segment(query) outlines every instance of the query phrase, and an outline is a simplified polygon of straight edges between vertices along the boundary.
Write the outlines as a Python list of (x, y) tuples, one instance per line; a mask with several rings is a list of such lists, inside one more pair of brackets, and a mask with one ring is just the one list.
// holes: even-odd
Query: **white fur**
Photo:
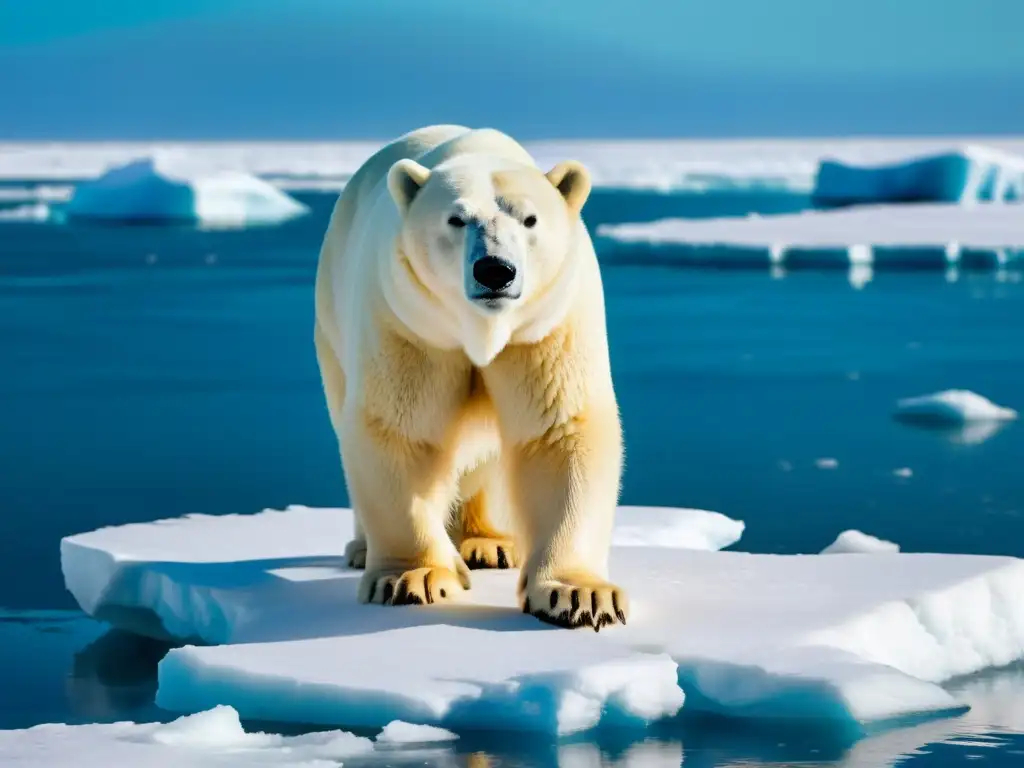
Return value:
[[(544, 173), (518, 143), (498, 131), (436, 126), (409, 134), (381, 149), (353, 176), (338, 202), (322, 247), (317, 277), (317, 352), (332, 422), (339, 437), (347, 485), (366, 540), (366, 568), (359, 599), (381, 602), (380, 584), (399, 585), (429, 602), (469, 586), (468, 570), (444, 529), (451, 506), (460, 502), (478, 524), (471, 545), (486, 547), (504, 539), (487, 521), (500, 488), (506, 490), (523, 571), (520, 586), (523, 607), (571, 626), (586, 622), (589, 611), (594, 625), (626, 621), (626, 594), (607, 580), (608, 551), (621, 471), (621, 432), (608, 355), (601, 276), (593, 246), (579, 214), (591, 187), (586, 169), (568, 160)], [(515, 277), (495, 300), (468, 270), (483, 257), (496, 257), (515, 266)]]

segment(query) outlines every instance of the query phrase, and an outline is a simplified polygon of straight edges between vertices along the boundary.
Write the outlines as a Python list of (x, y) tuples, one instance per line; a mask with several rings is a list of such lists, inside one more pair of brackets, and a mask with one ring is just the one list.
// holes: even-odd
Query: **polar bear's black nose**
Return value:
[(473, 277), (479, 284), (492, 291), (496, 292), (506, 288), (513, 283), (516, 276), (516, 267), (508, 261), (497, 257), (487, 256), (475, 262), (473, 266)]

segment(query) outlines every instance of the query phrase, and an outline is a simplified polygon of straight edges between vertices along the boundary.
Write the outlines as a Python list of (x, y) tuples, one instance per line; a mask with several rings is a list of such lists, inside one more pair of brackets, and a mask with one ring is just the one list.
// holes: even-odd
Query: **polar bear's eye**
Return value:
[(526, 228), (532, 228), (536, 225), (537, 221), (537, 217), (534, 215), (529, 215), (524, 219), (523, 224)]
[(465, 226), (465, 221), (457, 216), (453, 215), (448, 218), (447, 223), (451, 226), (455, 228), (461, 228)]

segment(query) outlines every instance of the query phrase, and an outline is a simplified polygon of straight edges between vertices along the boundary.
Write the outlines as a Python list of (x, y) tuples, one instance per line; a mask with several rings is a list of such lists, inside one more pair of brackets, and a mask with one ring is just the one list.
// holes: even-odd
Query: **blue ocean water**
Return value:
[[(152, 705), (160, 645), (112, 632), (76, 613), (59, 574), (59, 538), (91, 528), (190, 513), (248, 512), (290, 504), (341, 505), (347, 502), (313, 357), (311, 334), (314, 263), (334, 195), (307, 194), (313, 215), (280, 227), (239, 231), (0, 224), (0, 509), (0, 536), (6, 543), (0, 572), (0, 729), (50, 721), (80, 722), (170, 717)], [(852, 285), (842, 272), (803, 272), (782, 276), (759, 271), (688, 270), (615, 260), (603, 266), (613, 367), (627, 437), (623, 503), (703, 507), (747, 521), (740, 548), (768, 552), (817, 552), (848, 527), (898, 542), (905, 550), (1024, 554), (1023, 430), (1016, 424), (990, 435), (925, 432), (902, 426), (889, 417), (896, 399), (953, 387), (970, 389), (1017, 408), (1024, 386), (1024, 285), (1012, 274), (877, 274), (867, 285)], [(639, 744), (608, 741), (567, 745), (462, 739), (460, 756), (479, 749), (508, 765), (558, 764), (600, 753), (609, 764), (813, 765), (957, 764), (965, 759), (1015, 766), (1024, 752), (1024, 670), (1014, 668), (958, 682), (963, 698), (976, 703), (969, 714), (871, 735), (865, 739), (778, 723), (754, 725), (694, 717)], [(659, 218), (796, 211), (810, 205), (802, 194), (765, 191), (677, 194), (596, 192), (585, 212), (588, 225)], [(835, 469), (819, 469), (820, 458), (836, 459)]]

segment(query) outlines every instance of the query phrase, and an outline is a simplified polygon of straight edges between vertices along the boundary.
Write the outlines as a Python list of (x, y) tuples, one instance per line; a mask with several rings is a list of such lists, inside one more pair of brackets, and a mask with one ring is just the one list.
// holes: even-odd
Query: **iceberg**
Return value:
[(77, 184), (67, 203), (60, 208), (61, 214), (69, 220), (80, 219), (114, 222), (137, 222), (158, 223), (175, 222), (194, 223), (211, 227), (227, 227), (279, 223), (307, 213), (307, 207), (267, 182), (247, 173), (226, 170), (213, 173), (195, 173), (178, 166), (173, 156), (158, 155), (132, 161), (108, 170), (97, 178)]
[(336, 766), (340, 760), (363, 756), (373, 752), (374, 746), (370, 740), (342, 731), (329, 731), (289, 737), (243, 731), (238, 713), (230, 707), (218, 706), (211, 710), (180, 718), (168, 724), (125, 722), (83, 725), (45, 724), (22, 730), (0, 731), (0, 764), (12, 766), (144, 766), (148, 768), (244, 768), (264, 766)]
[(812, 197), (818, 205), (844, 205), (882, 203), (938, 202), (945, 203), (1008, 202), (1024, 199), (1024, 157), (982, 146), (969, 145), (964, 148), (927, 156), (910, 158), (899, 162), (873, 167), (854, 165), (834, 159), (823, 159), (818, 165)]
[(611, 574), (632, 595), (630, 624), (596, 633), (554, 629), (520, 612), (515, 602), (516, 571), (475, 571), (472, 590), (457, 604), (399, 608), (359, 605), (354, 598), (359, 572), (346, 568), (339, 553), (353, 524), (343, 512), (297, 507), (285, 511), (221, 517), (199, 516), (98, 530), (62, 541), (62, 561), (67, 585), (88, 613), (126, 627), (161, 632), (187, 644), (169, 651), (159, 665), (157, 704), (172, 712), (192, 713), (225, 704), (256, 720), (381, 729), (394, 720), (454, 731), (501, 728), (564, 735), (612, 725), (642, 728), (674, 715), (681, 708), (740, 717), (827, 720), (856, 725), (961, 709), (960, 703), (941, 686), (946, 680), (1024, 658), (1024, 607), (1016, 597), (1024, 587), (1024, 561), (1015, 558), (940, 554), (863, 553), (855, 557), (770, 555), (631, 545), (612, 546)]
[(948, 269), (951, 265), (971, 269), (990, 269), (1008, 266), (1024, 257), (1024, 218), (1019, 207), (1006, 205), (968, 207), (943, 204), (924, 204), (903, 206), (882, 205), (739, 219), (666, 219), (654, 222), (601, 225), (597, 231), (600, 257), (629, 261), (644, 259), (688, 265), (726, 267), (846, 268), (865, 265), (887, 269)]

